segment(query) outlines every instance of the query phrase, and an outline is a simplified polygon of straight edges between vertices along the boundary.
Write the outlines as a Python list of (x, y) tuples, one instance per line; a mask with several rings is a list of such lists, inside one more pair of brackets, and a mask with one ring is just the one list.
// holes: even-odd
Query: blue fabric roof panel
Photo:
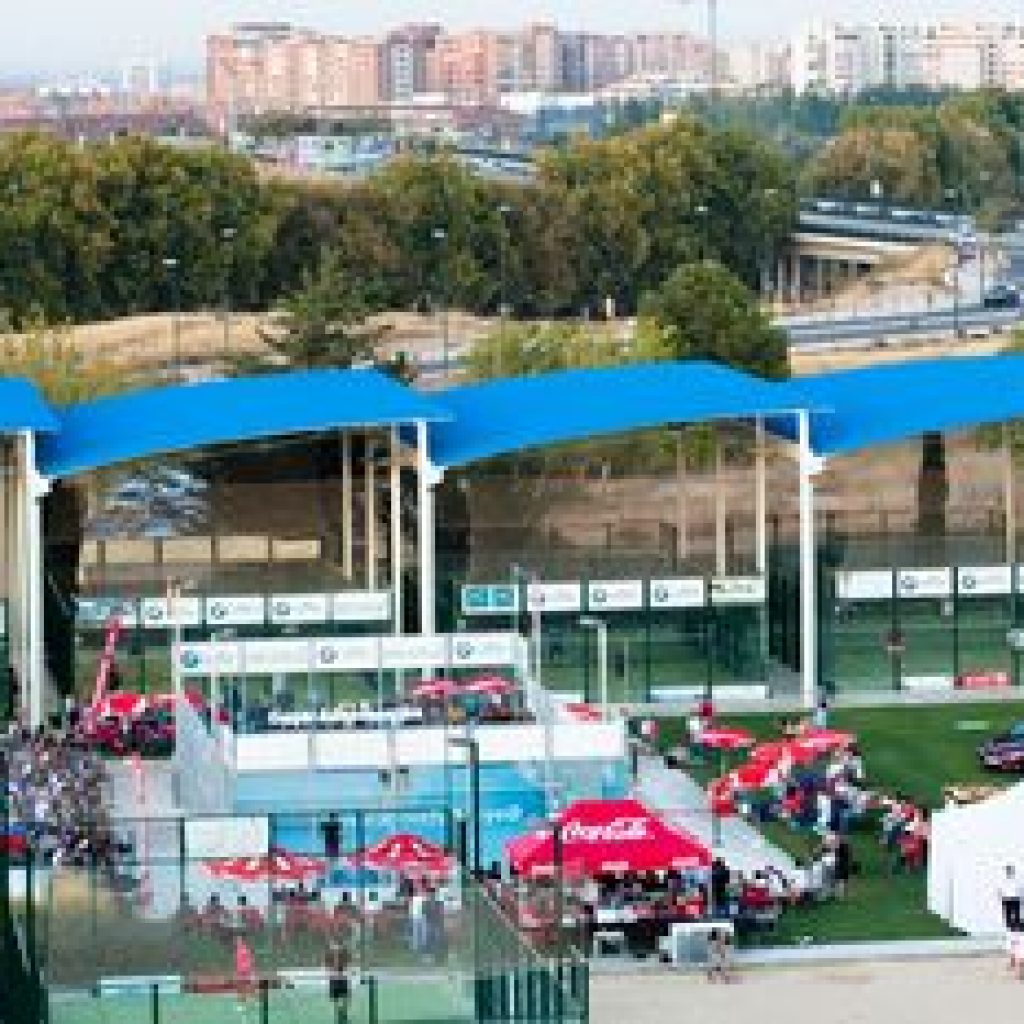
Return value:
[[(930, 431), (953, 432), (1024, 417), (1024, 355), (1003, 354), (971, 357), (951, 357), (886, 364), (792, 379), (779, 385), (789, 392), (791, 404), (821, 410), (811, 420), (811, 445), (818, 455), (838, 455), (873, 446), (895, 443)], [(791, 425), (781, 424), (782, 430), (790, 436)]]
[(431, 428), (431, 458), (436, 465), (447, 468), (526, 449), (681, 423), (785, 413), (794, 410), (789, 392), (777, 382), (769, 382), (714, 363), (693, 361), (627, 365), (622, 367), (570, 370), (455, 387), (438, 393), (438, 398), (452, 414), (452, 420)]
[(439, 405), (380, 372), (368, 369), (305, 371), (168, 386), (135, 392), (76, 406), (64, 412), (60, 434), (40, 440), (39, 467), (46, 476), (63, 477), (124, 461), (220, 444), (359, 426), (378, 426), (447, 419), (447, 412)]
[(36, 386), (27, 380), (16, 378), (0, 378), (0, 434), (8, 434), (26, 430), (42, 433), (51, 433), (60, 429), (60, 422)]

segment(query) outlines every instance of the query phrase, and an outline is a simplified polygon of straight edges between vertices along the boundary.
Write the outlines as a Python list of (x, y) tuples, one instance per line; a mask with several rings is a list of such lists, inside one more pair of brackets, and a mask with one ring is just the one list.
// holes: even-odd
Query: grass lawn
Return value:
[[(858, 735), (871, 789), (887, 793), (901, 792), (920, 804), (934, 808), (941, 806), (944, 785), (1010, 781), (981, 771), (974, 753), (981, 740), (1024, 716), (1024, 703), (966, 704), (914, 707), (837, 710), (830, 713), (830, 725)], [(942, 937), (953, 934), (942, 920), (926, 912), (925, 874), (894, 874), (885, 851), (879, 846), (877, 827), (873, 824), (852, 836), (854, 858), (861, 870), (853, 879), (847, 900), (786, 913), (775, 940), (788, 944), (801, 941), (830, 942)], [(815, 847), (816, 836), (796, 832), (784, 824), (772, 823), (763, 828), (768, 838), (796, 856), (804, 856)], [(762, 739), (779, 736), (779, 719), (764, 715), (726, 716), (722, 721), (743, 726)], [(665, 749), (677, 743), (686, 726), (680, 719), (664, 719), (659, 739)], [(697, 775), (709, 776), (712, 772), (696, 770)]]

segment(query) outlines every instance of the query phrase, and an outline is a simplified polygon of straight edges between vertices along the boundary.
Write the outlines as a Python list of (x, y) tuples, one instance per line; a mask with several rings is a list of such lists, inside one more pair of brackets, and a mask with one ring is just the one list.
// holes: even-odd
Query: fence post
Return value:
[(160, 1012), (159, 989), (158, 983), (154, 982), (150, 987), (151, 1024), (160, 1024)]
[(377, 981), (375, 975), (368, 975), (365, 980), (368, 994), (368, 1004), (367, 1008), (368, 1018), (368, 1024), (377, 1024), (378, 1018), (378, 1004)]
[(269, 1024), (269, 984), (266, 978), (259, 980), (259, 1000), (260, 1024)]

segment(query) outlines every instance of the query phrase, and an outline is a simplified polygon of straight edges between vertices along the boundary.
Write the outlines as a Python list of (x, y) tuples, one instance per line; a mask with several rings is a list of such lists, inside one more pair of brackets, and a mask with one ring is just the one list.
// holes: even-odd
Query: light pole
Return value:
[[(951, 236), (953, 255), (952, 267), (954, 292), (953, 301), (953, 315), (954, 337), (958, 338), (960, 334), (960, 273), (959, 269), (960, 255), (958, 231), (954, 231)], [(946, 188), (945, 197), (955, 209), (959, 209), (959, 191), (955, 188)]]
[(469, 772), (472, 839), (473, 850), (472, 861), (474, 878), (479, 879), (481, 872), (481, 808), (479, 740), (468, 735), (449, 737), (448, 742), (453, 747), (466, 749), (467, 753), (467, 765)]
[(526, 603), (528, 607), (531, 619), (531, 646), (533, 650), (533, 666), (534, 678), (537, 685), (542, 685), (542, 600), (539, 595), (535, 599), (531, 608), (529, 598), (529, 584), (537, 582), (538, 578), (537, 574), (514, 563), (510, 568), (511, 580), (518, 593), (522, 584), (526, 583)]
[(180, 328), (181, 304), (179, 271), (181, 263), (177, 257), (165, 257), (162, 261), (162, 265), (169, 275), (172, 304), (172, 360), (175, 377), (180, 380), (181, 374)]
[(709, 246), (709, 211), (708, 206), (704, 203), (700, 203), (695, 208), (695, 212), (699, 219), (700, 225), (699, 245), (698, 256), (700, 262), (704, 262), (707, 258), (707, 250)]
[(584, 627), (596, 630), (598, 642), (599, 678), (603, 719), (607, 721), (609, 714), (609, 701), (608, 686), (609, 682), (608, 649), (608, 632), (607, 623), (602, 619), (592, 616), (581, 616), (578, 623)]
[(448, 233), (444, 227), (435, 227), (432, 231), (432, 237), (442, 251), (442, 256), (438, 260), (438, 301), (440, 305), (442, 340), (442, 360), (444, 381), (447, 385), (450, 376), (449, 353), (448, 281)]
[(237, 228), (230, 226), (222, 228), (220, 235), (221, 239), (224, 244), (224, 272), (222, 301), (223, 329), (223, 357), (226, 359), (230, 351), (231, 284), (231, 280), (234, 264), (234, 241), (237, 236)]
[(500, 325), (498, 345), (496, 347), (496, 355), (495, 376), (501, 376), (502, 346), (505, 340), (505, 332), (507, 320), (510, 312), (507, 293), (507, 289), (509, 237), (509, 227), (508, 220), (512, 212), (512, 207), (506, 203), (501, 203), (497, 209), (501, 223), (501, 232), (499, 248), (499, 317)]

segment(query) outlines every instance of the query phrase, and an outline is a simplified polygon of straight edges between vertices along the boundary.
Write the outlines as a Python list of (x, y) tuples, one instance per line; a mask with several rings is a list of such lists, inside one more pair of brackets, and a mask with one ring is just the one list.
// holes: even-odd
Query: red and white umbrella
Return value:
[[(202, 693), (192, 688), (183, 690), (183, 698), (195, 711), (202, 712), (206, 710), (206, 700)], [(173, 709), (175, 703), (176, 695), (172, 692), (161, 693), (152, 696), (152, 706), (163, 709)]]
[(811, 729), (791, 741), (791, 746), (796, 750), (806, 751), (817, 756), (823, 755), (848, 748), (856, 742), (855, 734), (835, 730), (819, 729)]
[(711, 726), (702, 730), (699, 736), (699, 744), (706, 748), (728, 751), (748, 748), (754, 744), (756, 738), (748, 731), (740, 728), (721, 726)]
[(123, 691), (117, 691), (108, 694), (88, 708), (88, 713), (95, 718), (132, 718), (142, 714), (147, 709), (147, 701), (146, 697), (138, 693)]
[(374, 871), (393, 872), (408, 875), (444, 875), (450, 872), (454, 863), (452, 858), (441, 846), (412, 833), (396, 833), (358, 853), (353, 854), (349, 859), (354, 866), (367, 868)]
[(748, 762), (727, 773), (723, 778), (732, 791), (748, 791), (762, 789), (779, 781), (779, 770), (777, 766), (763, 762)]
[(779, 767), (783, 770), (787, 770), (795, 766), (814, 762), (821, 754), (809, 747), (797, 746), (793, 741), (787, 740), (759, 744), (750, 751), (749, 758), (751, 762), (762, 763)]
[(216, 878), (242, 883), (279, 882), (303, 882), (326, 874), (326, 865), (323, 860), (275, 848), (268, 853), (260, 856), (207, 861), (205, 865), (207, 871)]
[(448, 679), (441, 678), (423, 682), (415, 687), (410, 692), (410, 697), (415, 700), (447, 700), (460, 693), (460, 688), (456, 683)]
[(463, 688), (462, 692), (480, 696), (503, 697), (513, 695), (518, 689), (515, 683), (501, 676), (492, 675), (478, 677), (469, 681)]

